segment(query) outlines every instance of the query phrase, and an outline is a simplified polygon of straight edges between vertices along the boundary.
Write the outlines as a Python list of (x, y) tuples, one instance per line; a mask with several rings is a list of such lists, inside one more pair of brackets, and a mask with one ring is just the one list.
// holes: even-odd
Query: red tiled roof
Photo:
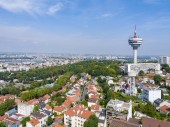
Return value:
[(68, 100), (73, 103), (74, 102), (78, 101), (77, 100), (77, 97), (75, 96), (67, 96), (67, 100)]
[(54, 127), (65, 127), (61, 125), (57, 123), (58, 124), (51, 126)]
[(4, 116), (0, 116), (0, 121), (1, 121), (7, 118), (9, 116), (7, 115), (2, 115)]
[(86, 108), (82, 105), (76, 105), (76, 106), (69, 110), (64, 113), (67, 115), (72, 116), (76, 115), (83, 118), (87, 119), (93, 114), (95, 113), (92, 112), (84, 109)]
[(71, 107), (71, 102), (69, 100), (65, 100), (63, 104), (63, 106), (67, 108)]
[(143, 117), (142, 120), (142, 127), (170, 127), (170, 122), (165, 121), (152, 118)]
[(38, 119), (33, 119), (29, 121), (32, 126), (34, 126), (40, 123)]
[(9, 117), (5, 119), (13, 122), (18, 122), (18, 120), (10, 117)]
[(170, 112), (170, 107), (169, 107), (165, 105), (163, 106), (162, 107), (161, 105), (160, 110), (166, 113)]
[(99, 111), (100, 107), (98, 104), (94, 104), (96, 105), (92, 105), (91, 108), (92, 110)]
[(139, 125), (137, 124), (130, 123), (126, 121), (117, 119), (113, 119), (112, 121), (111, 119), (110, 126), (108, 127), (139, 127)]
[(38, 104), (40, 102), (36, 99), (31, 99), (33, 100), (28, 101), (27, 104), (34, 105)]
[(65, 114), (70, 116), (74, 116), (75, 114), (75, 112), (71, 109), (67, 111), (66, 110)]
[(49, 99), (50, 99), (50, 97), (47, 93), (45, 96), (44, 94), (44, 98)]
[(21, 114), (16, 114), (14, 115), (19, 117), (20, 116), (25, 116)]
[(44, 107), (44, 108), (48, 110), (52, 109), (51, 106), (47, 105)]
[(59, 112), (60, 112), (64, 111), (65, 107), (63, 106), (57, 106), (56, 108), (55, 106), (53, 110)]

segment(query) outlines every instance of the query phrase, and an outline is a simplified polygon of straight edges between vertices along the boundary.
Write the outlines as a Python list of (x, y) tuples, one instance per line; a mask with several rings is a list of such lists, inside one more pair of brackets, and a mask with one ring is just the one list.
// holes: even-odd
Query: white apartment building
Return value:
[(28, 116), (33, 112), (34, 106), (35, 105), (31, 105), (26, 103), (18, 103), (18, 107), (17, 105), (18, 109), (18, 113), (23, 115)]
[(64, 113), (64, 125), (67, 127), (83, 127), (85, 121), (93, 114), (94, 114), (94, 113), (90, 111), (85, 107), (82, 105), (76, 105), (75, 107), (69, 110)]
[(158, 88), (160, 87), (152, 84), (144, 84), (143, 87), (142, 95), (143, 99), (143, 101), (147, 101), (146, 102), (148, 101), (152, 103), (157, 99), (160, 98), (161, 100), (161, 90)]
[(128, 122), (129, 118), (132, 118), (132, 104), (131, 100), (129, 103), (123, 101), (117, 100), (110, 100), (107, 105), (106, 110), (106, 116), (107, 122), (107, 126), (110, 126), (110, 120), (113, 120), (111, 119), (116, 118), (121, 119), (126, 121), (127, 120)]
[(128, 73), (132, 71), (136, 72), (138, 74), (142, 69), (146, 74), (148, 70), (151, 69), (155, 70), (155, 73), (159, 74), (163, 72), (161, 72), (161, 67), (159, 63), (140, 63), (136, 64), (126, 64), (125, 67), (125, 72)]
[(170, 65), (170, 57), (168, 56), (162, 56), (158, 58), (158, 62), (161, 64), (166, 64)]

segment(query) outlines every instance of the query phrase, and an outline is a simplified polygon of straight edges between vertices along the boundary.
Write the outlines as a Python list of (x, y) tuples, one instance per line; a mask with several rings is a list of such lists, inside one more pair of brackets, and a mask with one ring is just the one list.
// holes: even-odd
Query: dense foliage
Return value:
[(165, 72), (170, 73), (170, 68), (168, 64), (163, 64), (162, 66), (162, 70), (167, 71)]
[(52, 124), (53, 122), (53, 120), (51, 116), (49, 116), (46, 122), (46, 123), (48, 126)]
[(140, 76), (144, 76), (144, 71), (142, 70), (140, 70), (138, 74)]
[(160, 85), (160, 82), (163, 80), (161, 76), (157, 74), (157, 75), (154, 76), (154, 78), (155, 84)]
[(51, 99), (51, 101), (56, 101), (56, 104), (54, 105), (60, 106), (66, 99), (66, 95), (63, 93), (57, 93), (57, 94), (52, 96)]
[(45, 68), (41, 68), (31, 69), (28, 71), (12, 72), (0, 72), (0, 78), (1, 80), (12, 81), (15, 79), (17, 79), (20, 81), (18, 82), (29, 83), (32, 81), (44, 79), (57, 77), (60, 75), (62, 75), (67, 72), (71, 72), (75, 74), (85, 72), (90, 74), (94, 76), (104, 75), (105, 76), (109, 75), (111, 76), (115, 76), (115, 74), (120, 74), (121, 72), (118, 65), (119, 63), (119, 62), (108, 60), (104, 61), (84, 61), (72, 64), (70, 64), (59, 66), (54, 66)]
[(98, 117), (97, 119), (96, 115), (91, 115), (84, 123), (84, 127), (98, 127)]
[(21, 120), (21, 123), (23, 127), (26, 127), (26, 124), (29, 120), (30, 122), (30, 117), (25, 117), (25, 118)]
[(21, 95), (20, 95), (22, 100), (26, 101), (30, 100), (34, 98), (38, 98), (44, 96), (42, 95), (48, 94), (52, 92), (52, 89), (47, 87), (45, 88), (38, 88), (28, 91), (21, 93)]
[(0, 115), (2, 115), (7, 111), (13, 108), (14, 108), (15, 104), (15, 103), (14, 99), (9, 99), (7, 100), (3, 103), (0, 104)]
[(0, 122), (0, 127), (6, 127), (4, 123), (2, 122)]

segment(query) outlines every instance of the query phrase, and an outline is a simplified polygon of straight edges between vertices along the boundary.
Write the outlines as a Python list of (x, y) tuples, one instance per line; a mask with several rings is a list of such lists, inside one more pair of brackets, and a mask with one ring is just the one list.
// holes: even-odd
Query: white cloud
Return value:
[(12, 12), (16, 13), (17, 12), (21, 12), (34, 13), (39, 14), (41, 11), (40, 6), (42, 5), (37, 3), (41, 3), (43, 1), (41, 0), (0, 0), (0, 7), (9, 11)]
[(25, 12), (30, 14), (33, 15), (39, 15), (48, 14), (53, 15), (57, 13), (55, 12), (57, 12), (64, 6), (63, 3), (59, 2), (56, 4), (55, 5), (50, 3), (48, 0), (0, 0), (0, 8), (2, 8), (10, 12), (15, 13)]
[(112, 17), (114, 15), (111, 13), (106, 13), (102, 14), (102, 17)]
[(63, 8), (63, 4), (60, 2), (58, 3), (57, 4), (50, 7), (48, 11), (48, 12), (50, 15), (54, 15)]

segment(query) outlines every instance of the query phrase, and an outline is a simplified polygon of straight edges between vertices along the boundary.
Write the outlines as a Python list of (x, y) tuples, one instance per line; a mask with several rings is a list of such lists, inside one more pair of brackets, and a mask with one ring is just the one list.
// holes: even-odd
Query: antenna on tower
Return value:
[(135, 24), (134, 36), (134, 38), (137, 38), (136, 33), (136, 26)]

